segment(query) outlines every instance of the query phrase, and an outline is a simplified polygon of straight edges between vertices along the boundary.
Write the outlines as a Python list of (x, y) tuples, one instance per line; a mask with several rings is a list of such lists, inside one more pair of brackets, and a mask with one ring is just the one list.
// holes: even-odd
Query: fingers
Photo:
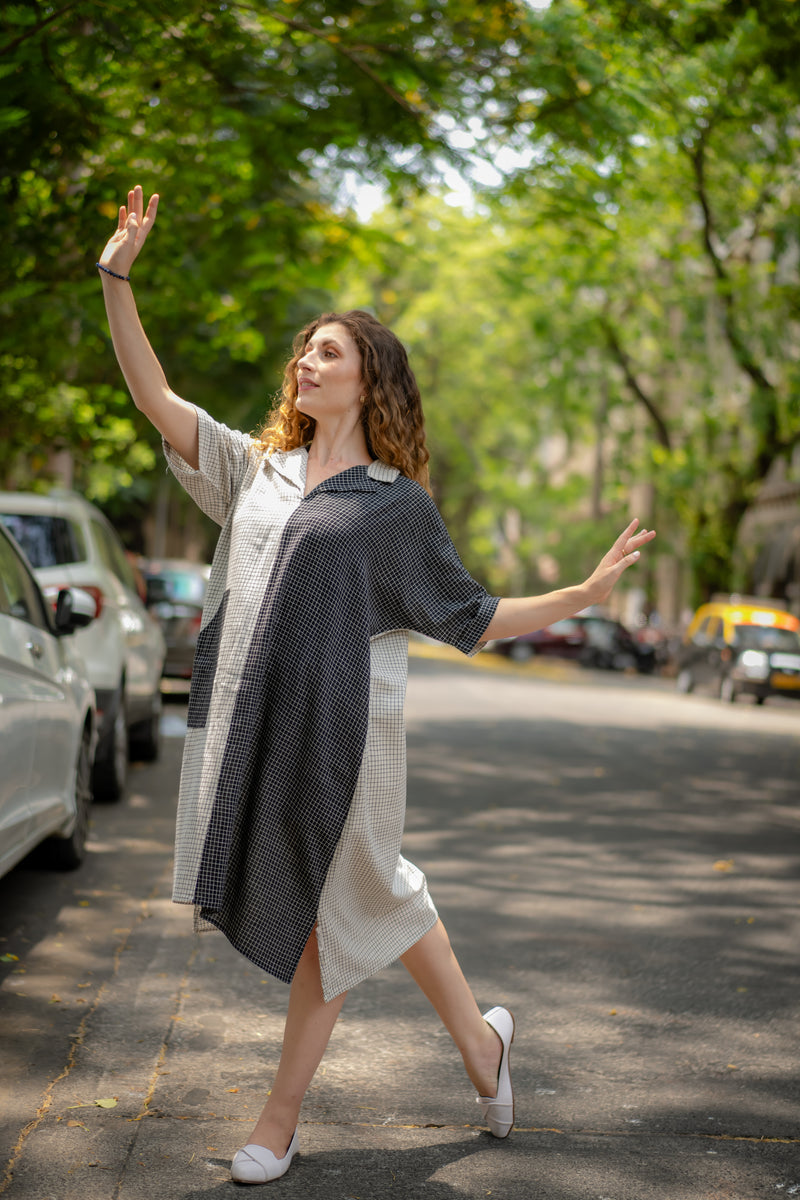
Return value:
[(636, 562), (640, 557), (640, 547), (652, 541), (656, 536), (656, 530), (644, 530), (629, 540), (623, 551), (623, 557), (621, 561), (624, 569)]
[(642, 530), (635, 536), (629, 539), (624, 549), (628, 554), (631, 550), (636, 549), (644, 545), (653, 539), (656, 535), (655, 531)]
[(656, 535), (654, 530), (643, 529), (635, 532), (639, 524), (638, 519), (633, 519), (614, 544), (613, 550), (618, 551), (622, 554), (627, 554), (652, 540)]
[(632, 536), (638, 527), (639, 525), (639, 519), (634, 517), (625, 530), (620, 535), (614, 545), (624, 545)]
[[(143, 190), (140, 184), (128, 191), (128, 205), (120, 207), (120, 231), (130, 224), (134, 228), (149, 230), (155, 220), (160, 196), (154, 192), (149, 201), (146, 213), (144, 211)], [(135, 218), (131, 222), (130, 218)]]
[(140, 185), (136, 185), (128, 194), (128, 203), (129, 211), (136, 215), (138, 223), (141, 224), (143, 213), (143, 191)]
[(159, 195), (155, 192), (151, 197), (148, 205), (143, 224), (145, 229), (149, 229), (155, 221), (159, 202)]

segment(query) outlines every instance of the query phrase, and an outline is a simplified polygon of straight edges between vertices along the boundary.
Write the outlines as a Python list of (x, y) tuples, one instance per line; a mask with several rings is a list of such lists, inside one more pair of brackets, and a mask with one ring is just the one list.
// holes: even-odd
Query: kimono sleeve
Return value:
[(452, 645), (468, 656), (482, 649), (482, 637), (495, 612), (499, 599), (489, 595), (464, 567), (435, 504), (419, 485), (412, 484), (413, 490), (405, 497), (382, 546), (379, 578), (375, 591), (382, 631), (397, 628), (409, 629)]
[(194, 470), (166, 440), (161, 439), (169, 468), (187, 492), (207, 515), (219, 525), (224, 525), (239, 490), (250, 460), (251, 438), (216, 421), (204, 410), (197, 408), (199, 449), (199, 469)]

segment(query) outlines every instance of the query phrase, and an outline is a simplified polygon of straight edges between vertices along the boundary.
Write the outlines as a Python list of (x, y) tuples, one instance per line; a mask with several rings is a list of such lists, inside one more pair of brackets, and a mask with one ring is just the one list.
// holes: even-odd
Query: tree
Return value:
[[(121, 485), (144, 469), (141, 440), (153, 440), (125, 399), (108, 346), (93, 263), (126, 190), (135, 181), (166, 193), (159, 227), (136, 274), (147, 323), (167, 359), (173, 384), (238, 424), (257, 424), (270, 402), (290, 332), (329, 302), (327, 282), (357, 235), (353, 218), (338, 202), (346, 172), (380, 176), (398, 197), (431, 179), (441, 162), (458, 158), (436, 116), (447, 109), (464, 121), (513, 93), (514, 33), (524, 18), (525, 6), (508, 0), (441, 5), (434, 0), (370, 3), (230, 3), (209, 7), (194, 0), (152, 0), (145, 6), (114, 6), (80, 0), (60, 5), (25, 0), (5, 7), (0, 21), (0, 125), (4, 133), (0, 200), (4, 246), (0, 339), (0, 393), (15, 409), (0, 455), (0, 470), (11, 484), (45, 483), (52, 449), (74, 450), (76, 481), (92, 495), (108, 495), (108, 463), (100, 475), (78, 412), (91, 407), (104, 428), (113, 422), (118, 434), (113, 458)], [(40, 418), (49, 411), (59, 416), (48, 428)]]
[(576, 248), (574, 311), (580, 325), (595, 309), (593, 341), (605, 370), (612, 365), (610, 417), (624, 396), (630, 405), (622, 468), (653, 484), (657, 506), (685, 531), (698, 594), (729, 588), (734, 579), (734, 549), (739, 522), (775, 456), (788, 455), (800, 439), (798, 359), (798, 107), (800, 24), (785, 6), (709, 3), (672, 6), (582, 3), (556, 0), (540, 19), (542, 32), (553, 39), (569, 30), (563, 69), (575, 79), (574, 104), (563, 108), (543, 85), (530, 112), (532, 160), (509, 189), (532, 221), (570, 229)]

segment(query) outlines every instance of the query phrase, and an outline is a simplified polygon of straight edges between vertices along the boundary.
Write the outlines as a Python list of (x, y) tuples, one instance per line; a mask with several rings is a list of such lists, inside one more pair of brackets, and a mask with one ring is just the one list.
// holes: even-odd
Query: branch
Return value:
[(613, 327), (607, 318), (601, 318), (601, 323), (609, 348), (621, 369), (628, 387), (646, 410), (654, 425), (657, 442), (667, 451), (671, 451), (671, 438), (665, 422), (654, 402), (643, 390), (633, 370), (630, 359), (622, 347)]
[(723, 306), (723, 323), (724, 331), (739, 366), (760, 391), (774, 395), (774, 388), (752, 356), (736, 325), (736, 316), (731, 281), (724, 264), (714, 245), (715, 226), (705, 179), (705, 143), (702, 135), (690, 157), (694, 173), (695, 190), (703, 216), (702, 236), (704, 248), (713, 268), (718, 284)]
[[(397, 104), (407, 112), (417, 117), (421, 115), (421, 109), (411, 104), (353, 51), (341, 42), (332, 38), (325, 30), (317, 29), (303, 21), (286, 17), (272, 11), (267, 15), (290, 29), (308, 34), (324, 42), (328, 47), (341, 54), (380, 88)], [(236, 6), (260, 16), (265, 14), (244, 4), (240, 4)]]
[(55, 21), (75, 7), (75, 2), (67, 4), (63, 7), (37, 23), (11, 42), (0, 48), (0, 57), (14, 51), (22, 43), (32, 37), (34, 37), (43, 29)]

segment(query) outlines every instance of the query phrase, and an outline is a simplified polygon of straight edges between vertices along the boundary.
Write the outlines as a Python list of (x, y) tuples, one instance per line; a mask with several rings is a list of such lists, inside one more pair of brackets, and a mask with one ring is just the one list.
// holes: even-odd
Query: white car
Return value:
[(42, 842), (50, 864), (65, 869), (77, 867), (83, 856), (88, 827), (91, 792), (90, 778), (96, 740), (96, 721), (93, 689), (75, 645), (74, 630), (92, 621), (95, 605), (91, 596), (76, 589), (62, 590), (54, 614), (19, 550), (0, 527), (0, 875), (5, 873)]
[(142, 602), (134, 572), (117, 535), (100, 510), (75, 493), (58, 490), (46, 495), (23, 493), (0, 493), (0, 521), (22, 547), (46, 596), (52, 601), (62, 587), (79, 587), (94, 596), (97, 616), (89, 628), (77, 632), (76, 643), (84, 659), (96, 694), (99, 729), (98, 747), (93, 774), (95, 799), (116, 800), (125, 792), (128, 757), (153, 760), (158, 756), (161, 707), (160, 683), (166, 648), (163, 633)]

